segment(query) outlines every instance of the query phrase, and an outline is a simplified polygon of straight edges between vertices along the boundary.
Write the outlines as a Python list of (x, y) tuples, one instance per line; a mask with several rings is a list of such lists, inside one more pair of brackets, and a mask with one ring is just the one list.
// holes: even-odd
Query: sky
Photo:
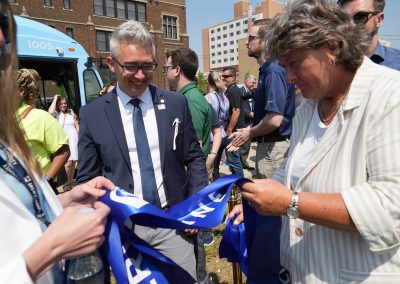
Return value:
[[(233, 19), (233, 4), (236, 0), (186, 0), (187, 24), (187, 32), (189, 36), (189, 46), (198, 54), (200, 63), (200, 69), (202, 72), (202, 63), (203, 59), (201, 37), (201, 33), (204, 28), (231, 20)], [(379, 36), (390, 41), (392, 47), (400, 49), (400, 0), (386, 0), (385, 13), (385, 17), (382, 28), (379, 31)], [(250, 0), (254, 8), (258, 1), (256, 0)], [(284, 0), (279, 2), (285, 2)]]

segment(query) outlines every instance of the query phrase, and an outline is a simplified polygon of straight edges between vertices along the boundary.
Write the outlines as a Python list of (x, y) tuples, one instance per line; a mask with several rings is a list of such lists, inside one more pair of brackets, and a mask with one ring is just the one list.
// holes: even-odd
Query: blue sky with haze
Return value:
[[(200, 63), (200, 70), (202, 70), (202, 63), (203, 57), (201, 43), (202, 39), (201, 34), (202, 29), (214, 25), (233, 19), (233, 6), (234, 0), (186, 0), (187, 22), (187, 30), (189, 37), (189, 46), (198, 54)], [(385, 15), (383, 26), (379, 31), (380, 37), (391, 41), (391, 46), (400, 49), (400, 30), (399, 26), (400, 6), (400, 0), (386, 0)], [(251, 0), (254, 9), (258, 0)]]

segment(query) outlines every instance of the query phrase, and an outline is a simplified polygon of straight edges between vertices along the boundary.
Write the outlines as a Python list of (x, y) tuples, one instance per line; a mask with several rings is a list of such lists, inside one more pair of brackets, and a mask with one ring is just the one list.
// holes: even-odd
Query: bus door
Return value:
[(54, 95), (59, 94), (67, 98), (69, 106), (72, 108), (75, 113), (78, 113), (81, 104), (79, 92), (79, 84), (77, 66), (77, 60), (72, 59), (68, 60), (52, 60), (48, 58), (28, 58), (20, 57), (20, 68), (26, 68), (35, 69), (39, 74), (42, 80), (39, 82), (40, 94), (37, 103), (37, 107), (47, 111), (52, 102)]

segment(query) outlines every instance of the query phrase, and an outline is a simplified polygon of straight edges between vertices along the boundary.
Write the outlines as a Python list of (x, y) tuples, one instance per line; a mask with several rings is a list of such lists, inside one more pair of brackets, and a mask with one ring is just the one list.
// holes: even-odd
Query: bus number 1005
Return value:
[(27, 42), (29, 50), (30, 49), (38, 49), (51, 50), (53, 48), (52, 43), (53, 42), (36, 41), (32, 41), (28, 40)]

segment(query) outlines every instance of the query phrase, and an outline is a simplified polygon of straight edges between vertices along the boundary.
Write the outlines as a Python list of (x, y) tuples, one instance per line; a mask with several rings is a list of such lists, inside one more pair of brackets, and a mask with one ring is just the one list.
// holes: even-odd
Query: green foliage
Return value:
[(206, 94), (207, 92), (206, 80), (204, 74), (205, 73), (199, 72), (197, 76), (198, 80), (197, 82), (197, 86), (201, 93)]

